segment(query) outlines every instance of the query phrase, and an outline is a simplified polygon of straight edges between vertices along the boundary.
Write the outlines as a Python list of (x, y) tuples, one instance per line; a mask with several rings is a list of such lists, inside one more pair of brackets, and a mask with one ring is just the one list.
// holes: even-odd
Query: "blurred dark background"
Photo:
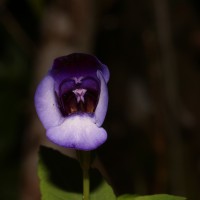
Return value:
[(18, 199), (27, 200), (39, 200), (38, 185), (36, 173), (37, 158), (36, 149), (42, 139), (41, 134), (44, 130), (35, 113), (33, 101), (34, 92), (38, 83), (51, 66), (52, 61), (55, 57), (75, 52), (86, 52), (94, 54), (109, 67), (111, 74), (109, 85), (109, 109), (104, 125), (109, 135), (108, 141), (98, 150), (100, 160), (109, 180), (117, 194), (130, 193), (144, 194), (165, 193), (187, 196), (189, 200), (196, 200), (200, 199), (200, 86), (200, 0), (146, 0), (140, 1), (126, 0), (122, 1), (118, 0), (22, 0), (18, 1), (10, 0), (0, 0), (0, 69), (1, 107), (0, 172), (0, 199), (14, 200)]

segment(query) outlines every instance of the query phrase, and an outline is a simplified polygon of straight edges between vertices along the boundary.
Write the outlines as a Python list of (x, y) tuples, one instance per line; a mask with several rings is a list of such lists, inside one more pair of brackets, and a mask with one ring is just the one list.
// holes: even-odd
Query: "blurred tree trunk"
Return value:
[(158, 40), (160, 49), (160, 58), (159, 63), (160, 71), (162, 78), (160, 84), (163, 85), (163, 91), (159, 91), (163, 96), (162, 105), (164, 109), (163, 115), (164, 125), (164, 131), (166, 135), (167, 142), (168, 160), (167, 166), (169, 167), (168, 182), (169, 180), (170, 192), (175, 194), (184, 195), (185, 193), (184, 167), (183, 146), (179, 124), (180, 105), (180, 100), (178, 88), (178, 83), (179, 83), (176, 71), (177, 70), (176, 61), (176, 57), (175, 52), (172, 41), (172, 36), (169, 11), (169, 5), (167, 0), (159, 1), (161, 0), (154, 0), (155, 12), (155, 19), (156, 23)]
[[(95, 20), (94, 13), (94, 4), (92, 0), (88, 0), (84, 1), (80, 0), (67, 1), (63, 0), (53, 1), (45, 10), (41, 20), (41, 44), (39, 44), (38, 50), (35, 61), (35, 74), (33, 86), (31, 90), (31, 98), (33, 98), (36, 86), (50, 68), (55, 57), (69, 54), (73, 52), (91, 52), (93, 47), (94, 27)], [(22, 184), (22, 200), (35, 200), (40, 199), (37, 174), (37, 153), (39, 145), (42, 143), (48, 146), (56, 147), (44, 139), (45, 131), (38, 119), (33, 106), (32, 106), (32, 120), (25, 139), (26, 140), (24, 150), (25, 151), (23, 167), (22, 168), (23, 177)], [(67, 153), (73, 156), (73, 152), (70, 151), (65, 153)], [(67, 150), (61, 148), (62, 152)]]

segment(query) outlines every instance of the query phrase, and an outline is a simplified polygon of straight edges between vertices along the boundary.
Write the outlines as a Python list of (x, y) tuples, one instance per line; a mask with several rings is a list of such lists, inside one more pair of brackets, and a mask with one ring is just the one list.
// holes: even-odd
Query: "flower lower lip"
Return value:
[(93, 119), (91, 117), (84, 113), (83, 115), (75, 115), (71, 116), (61, 124), (58, 126), (52, 127), (47, 130), (47, 136), (52, 142), (61, 146), (69, 148), (73, 148), (81, 150), (91, 150), (95, 149), (105, 142), (107, 138), (107, 134), (106, 131), (102, 128), (93, 123)]
[(94, 115), (94, 113), (91, 113), (87, 112), (89, 113), (78, 111), (73, 113), (72, 113), (68, 115), (68, 117), (79, 116), (87, 116), (92, 118)]

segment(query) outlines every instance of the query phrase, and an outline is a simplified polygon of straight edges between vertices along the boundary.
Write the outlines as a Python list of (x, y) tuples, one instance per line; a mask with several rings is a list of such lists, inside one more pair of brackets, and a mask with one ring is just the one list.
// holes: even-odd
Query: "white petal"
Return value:
[(99, 128), (102, 124), (105, 118), (107, 112), (108, 102), (108, 91), (105, 79), (104, 78), (101, 71), (98, 70), (97, 73), (97, 77), (99, 78), (100, 82), (100, 94), (98, 104), (95, 111), (94, 116), (94, 123), (96, 123)]
[(60, 126), (54, 127), (51, 128), (47, 130), (47, 137), (54, 143), (61, 146), (68, 148), (72, 148), (82, 150), (91, 150), (95, 149), (105, 142), (107, 138), (107, 134), (105, 130), (102, 128), (97, 127), (89, 116), (85, 115), (72, 115), (74, 116), (69, 116)]
[(52, 77), (48, 75), (41, 81), (41, 82), (38, 87), (35, 94), (35, 105), (37, 113), (44, 127), (47, 129), (54, 126), (58, 126), (60, 124), (64, 121), (64, 119), (58, 107), (58, 106), (55, 95), (54, 86), (54, 81)]

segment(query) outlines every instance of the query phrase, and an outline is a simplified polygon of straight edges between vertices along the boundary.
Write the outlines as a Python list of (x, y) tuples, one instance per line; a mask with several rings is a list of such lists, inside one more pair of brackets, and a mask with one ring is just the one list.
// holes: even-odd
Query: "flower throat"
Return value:
[(75, 87), (72, 89), (68, 91), (63, 93), (58, 100), (60, 109), (64, 117), (75, 113), (94, 113), (98, 102), (98, 91), (93, 90), (88, 88), (82, 88), (81, 85), (82, 81), (82, 77), (80, 78), (73, 78), (73, 79), (75, 83)]

